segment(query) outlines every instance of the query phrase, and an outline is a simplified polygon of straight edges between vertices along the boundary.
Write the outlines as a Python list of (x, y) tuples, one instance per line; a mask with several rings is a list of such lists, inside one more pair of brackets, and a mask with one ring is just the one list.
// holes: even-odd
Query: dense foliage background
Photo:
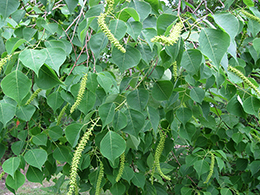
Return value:
[[(259, 123), (260, 93), (259, 83), (260, 51), (260, 20), (259, 3), (251, 0), (236, 1), (232, 0), (185, 0), (161, 2), (156, 0), (114, 0), (102, 1), (96, 0), (0, 0), (0, 67), (1, 71), (0, 132), (0, 155), (2, 170), (1, 177), (5, 175), (7, 188), (14, 193), (27, 180), (40, 183), (45, 179), (49, 180), (54, 176), (59, 176), (51, 190), (56, 193), (66, 178), (70, 179), (68, 194), (78, 193), (87, 191), (91, 194), (99, 194), (106, 190), (114, 194), (202, 194), (207, 195), (260, 194), (260, 127)], [(164, 39), (171, 41), (175, 38), (175, 42), (165, 44)], [(176, 31), (179, 24), (181, 32)]]

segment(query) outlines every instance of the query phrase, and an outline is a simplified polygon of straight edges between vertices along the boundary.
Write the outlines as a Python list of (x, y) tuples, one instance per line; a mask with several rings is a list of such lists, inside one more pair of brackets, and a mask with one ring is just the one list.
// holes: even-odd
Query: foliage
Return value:
[(222, 194), (260, 194), (260, 138), (259, 111), (260, 105), (259, 94), (260, 40), (259, 5), (251, 0), (237, 1), (186, 1), (182, 0), (180, 5), (173, 1), (170, 5), (154, 0), (137, 1), (109, 0), (105, 2), (98, 0), (33, 1), (29, 0), (1, 0), (0, 5), (0, 43), (1, 96), (0, 107), (0, 157), (3, 163), (1, 176), (6, 175), (6, 186), (13, 194), (23, 185), (26, 179), (31, 182), (42, 183), (44, 179), (50, 180), (53, 175), (60, 176), (50, 190), (57, 192), (67, 176), (70, 180), (68, 186), (68, 194), (79, 193), (87, 191), (91, 194), (100, 194), (103, 190), (115, 194)]

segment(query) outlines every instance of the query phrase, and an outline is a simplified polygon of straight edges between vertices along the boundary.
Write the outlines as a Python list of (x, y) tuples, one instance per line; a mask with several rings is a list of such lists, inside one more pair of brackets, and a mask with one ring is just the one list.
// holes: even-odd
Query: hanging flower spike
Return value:
[(70, 113), (73, 113), (74, 111), (78, 106), (82, 100), (82, 99), (84, 95), (86, 86), (87, 78), (87, 72), (82, 79), (80, 83), (80, 86), (78, 94), (75, 102), (71, 108)]
[(68, 102), (62, 109), (57, 119), (57, 124), (55, 125), (59, 125), (61, 121), (61, 119), (67, 108), (69, 104)]
[(25, 104), (25, 105), (29, 105), (37, 96), (42, 90), (43, 89), (38, 88), (30, 97)]
[(178, 22), (180, 23), (175, 24), (172, 28), (170, 32), (170, 35), (167, 37), (160, 35), (161, 36), (156, 36), (150, 40), (153, 42), (158, 42), (162, 43), (166, 45), (172, 45), (177, 42), (180, 36), (183, 25), (182, 22)]
[(209, 153), (211, 154), (211, 159), (210, 170), (205, 182), (204, 181), (205, 184), (208, 183), (213, 174), (215, 161), (215, 157), (213, 153), (214, 152)]
[(115, 47), (119, 49), (122, 53), (125, 53), (126, 51), (125, 49), (114, 36), (109, 29), (105, 23), (105, 19), (107, 15), (106, 13), (101, 13), (99, 17), (98, 15), (98, 23), (101, 29), (105, 34), (108, 38), (110, 42), (114, 44)]
[(120, 180), (124, 170), (125, 157), (125, 153), (123, 153), (120, 157), (120, 166), (118, 174), (116, 178), (116, 182), (118, 182)]
[(240, 72), (240, 71), (235, 68), (231, 66), (228, 66), (228, 70), (232, 72), (243, 80), (243, 82), (244, 82), (248, 85), (256, 92), (258, 96), (260, 96), (260, 92), (256, 86), (245, 76), (244, 75), (244, 74)]
[(174, 61), (172, 65), (173, 65), (173, 69), (174, 79), (176, 81), (178, 76), (177, 63), (177, 61)]
[(252, 20), (257, 21), (260, 25), (260, 18), (256, 16), (251, 14), (244, 10), (240, 11), (247, 17)]
[(100, 168), (97, 180), (96, 189), (95, 195), (99, 195), (101, 190), (100, 188), (102, 180), (104, 173), (104, 167), (102, 161), (100, 161)]
[(113, 10), (113, 8), (114, 0), (107, 0), (106, 2), (108, 6), (107, 13), (111, 13)]
[(68, 195), (72, 195), (75, 189), (77, 189), (77, 184), (76, 180), (77, 176), (77, 172), (79, 163), (83, 150), (84, 150), (88, 140), (89, 140), (89, 138), (92, 134), (92, 132), (94, 128), (98, 121), (97, 119), (94, 124), (92, 124), (90, 128), (85, 132), (80, 141), (80, 142), (77, 147), (73, 157), (71, 166), (70, 175), (69, 190), (67, 194)]
[(7, 56), (1, 59), (0, 62), (0, 74), (1, 72), (3, 68), (3, 67), (7, 61), (12, 57), (8, 55)]

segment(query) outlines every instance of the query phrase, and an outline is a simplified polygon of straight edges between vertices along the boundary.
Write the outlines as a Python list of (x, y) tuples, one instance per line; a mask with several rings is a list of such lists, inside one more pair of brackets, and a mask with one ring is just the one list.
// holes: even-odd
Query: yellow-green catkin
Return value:
[(250, 132), (251, 136), (254, 138), (260, 143), (260, 139), (257, 135), (252, 132)]
[(101, 187), (100, 189), (102, 180), (104, 173), (104, 167), (102, 161), (100, 161), (100, 168), (97, 180), (96, 187), (95, 195), (99, 195), (101, 190)]
[(8, 60), (9, 60), (11, 56), (7, 55), (7, 56), (1, 59), (0, 62), (0, 74), (1, 72), (3, 68), (3, 67)]
[(107, 8), (107, 13), (109, 13), (113, 11), (114, 0), (106, 0), (107, 5), (108, 9)]
[(31, 96), (27, 101), (25, 104), (25, 105), (29, 105), (37, 96), (42, 90), (43, 89), (38, 88)]
[(242, 79), (243, 81), (244, 82), (249, 86), (256, 92), (258, 96), (260, 96), (260, 92), (254, 84), (245, 76), (244, 75), (244, 74), (240, 72), (240, 71), (233, 67), (232, 66), (228, 66), (228, 70), (232, 72)]
[(87, 143), (87, 142), (92, 134), (93, 129), (96, 125), (98, 121), (97, 119), (96, 122), (93, 124), (91, 126), (84, 134), (81, 139), (77, 147), (73, 157), (71, 166), (70, 175), (69, 189), (67, 195), (72, 195), (74, 191), (77, 187), (77, 181), (76, 183), (77, 173), (78, 167), (81, 156), (84, 149)]
[(78, 106), (82, 100), (82, 99), (84, 95), (86, 86), (87, 78), (87, 72), (83, 77), (80, 83), (80, 86), (77, 97), (75, 102), (72, 106), (70, 110), (70, 113), (73, 113), (74, 111)]
[(57, 119), (57, 125), (59, 125), (61, 121), (61, 119), (65, 112), (69, 104), (67, 103), (62, 109), (60, 113), (59, 114), (58, 118)]
[(177, 80), (178, 74), (177, 65), (177, 61), (174, 61), (172, 65), (173, 65), (173, 71), (175, 82)]
[(2, 178), (5, 174), (4, 170), (2, 173), (1, 171), (0, 177), (0, 181)]
[(160, 166), (160, 157), (162, 152), (164, 148), (164, 144), (166, 139), (166, 134), (165, 134), (162, 132), (160, 132), (160, 140), (158, 144), (155, 152), (155, 157), (153, 158), (155, 158), (153, 167), (151, 175), (151, 182), (153, 185), (153, 178), (155, 170), (156, 167), (161, 177), (165, 178), (167, 180), (171, 180), (171, 178), (165, 175), (164, 174), (161, 169)]
[(204, 184), (208, 183), (213, 174), (215, 161), (215, 154), (214, 156), (213, 152), (209, 153), (211, 154), (211, 159), (210, 170), (208, 175), (204, 183), (206, 183)]
[(116, 182), (118, 182), (120, 180), (124, 170), (125, 158), (125, 153), (123, 153), (120, 157), (120, 164), (119, 171), (116, 178)]
[(256, 16), (251, 14), (244, 10), (240, 11), (247, 17), (252, 20), (257, 21), (259, 24), (260, 22), (260, 18)]
[(156, 36), (150, 40), (153, 42), (158, 42), (162, 43), (166, 45), (172, 45), (177, 42), (180, 36), (182, 28), (183, 28), (183, 26), (182, 22), (179, 22), (173, 26), (170, 32), (170, 35), (167, 37), (160, 35), (161, 36)]
[(110, 42), (114, 44), (115, 47), (119, 49), (122, 53), (125, 53), (126, 51), (125, 49), (114, 36), (111, 32), (108, 27), (105, 23), (105, 19), (107, 15), (107, 13), (101, 13), (99, 17), (98, 15), (98, 23), (101, 29), (105, 34), (108, 38)]

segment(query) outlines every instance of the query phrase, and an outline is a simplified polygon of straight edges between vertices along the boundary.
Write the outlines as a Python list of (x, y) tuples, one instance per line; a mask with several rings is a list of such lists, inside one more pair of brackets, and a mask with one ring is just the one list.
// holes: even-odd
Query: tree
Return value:
[[(155, 0), (137, 1), (118, 1), (108, 0), (104, 2), (97, 0), (34, 1), (2, 0), (0, 4), (1, 23), (0, 52), (1, 56), (0, 147), (0, 157), (3, 163), (1, 177), (6, 174), (6, 186), (14, 194), (25, 181), (25, 177), (31, 182), (41, 183), (45, 179), (49, 180), (54, 175), (60, 175), (56, 185), (52, 189), (57, 193), (66, 176), (69, 180), (68, 194), (79, 193), (87, 190), (92, 194), (99, 194), (108, 190), (113, 194), (259, 194), (259, 156), (260, 152), (259, 123), (260, 93), (259, 89), (260, 41), (259, 34), (260, 20), (259, 4), (250, 0), (238, 1), (178, 1), (182, 4), (166, 4)], [(26, 175), (21, 174), (21, 169), (26, 171)]]

